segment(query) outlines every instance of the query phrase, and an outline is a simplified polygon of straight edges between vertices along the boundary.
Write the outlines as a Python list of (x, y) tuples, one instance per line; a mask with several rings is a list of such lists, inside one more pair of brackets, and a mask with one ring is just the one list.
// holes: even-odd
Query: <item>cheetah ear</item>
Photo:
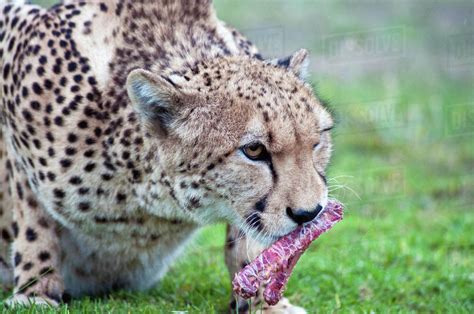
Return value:
[(267, 60), (268, 63), (287, 69), (291, 71), (301, 79), (307, 81), (309, 75), (308, 70), (309, 64), (308, 51), (305, 49), (300, 49), (291, 55), (283, 58), (279, 58), (275, 59)]
[(142, 69), (132, 70), (128, 76), (126, 84), (128, 95), (136, 111), (148, 125), (163, 135), (167, 135), (172, 124), (175, 120), (177, 113), (177, 108), (176, 104), (179, 102), (180, 96), (179, 86), (169, 78), (157, 75)]

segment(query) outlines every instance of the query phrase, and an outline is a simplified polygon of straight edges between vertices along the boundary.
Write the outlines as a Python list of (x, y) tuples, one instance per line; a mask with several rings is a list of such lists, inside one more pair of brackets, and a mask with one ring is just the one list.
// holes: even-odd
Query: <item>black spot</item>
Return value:
[(82, 129), (86, 129), (88, 126), (88, 124), (86, 120), (84, 120), (80, 121), (77, 125), (78, 127)]
[(59, 161), (61, 162), (60, 163), (63, 168), (67, 168), (71, 167), (72, 163), (73, 162), (69, 159), (63, 159)]
[(110, 181), (113, 177), (111, 174), (105, 173), (101, 175), (101, 178), (105, 181)]
[(62, 126), (64, 125), (64, 121), (62, 117), (60, 116), (56, 116), (54, 119), (54, 123), (58, 126)]
[(19, 280), (19, 276), (15, 276), (14, 278), (14, 282), (15, 286), (18, 286)]
[(47, 172), (47, 176), (48, 178), (51, 182), (55, 181), (56, 176), (55, 174), (51, 172)]
[(16, 186), (17, 190), (18, 197), (22, 200), (23, 198), (23, 190), (21, 184), (17, 182)]
[(11, 238), (10, 234), (6, 229), (2, 229), (2, 236), (3, 240), (7, 241), (5, 242), (10, 242)]
[(18, 252), (16, 252), (14, 256), (14, 265), (15, 267), (19, 266), (22, 261), (22, 255)]
[(23, 265), (23, 269), (24, 271), (28, 271), (32, 268), (34, 264), (30, 262), (28, 262)]
[(10, 72), (10, 64), (8, 63), (6, 63), (3, 69), (3, 78), (6, 80), (7, 79)]
[(269, 118), (268, 112), (267, 111), (263, 111), (263, 115), (264, 119), (265, 122), (269, 122), (270, 119)]
[(37, 161), (39, 161), (41, 165), (46, 167), (48, 164), (48, 163), (45, 158), (41, 157), (37, 159), (39, 160)]
[(104, 12), (107, 12), (108, 8), (106, 4), (104, 3), (100, 3), (100, 10)]
[(59, 82), (61, 86), (65, 87), (67, 84), (67, 79), (66, 77), (62, 77), (60, 80), (60, 82)]
[(27, 122), (31, 122), (33, 121), (33, 117), (31, 113), (27, 110), (25, 108), (22, 112), (22, 114), (24, 118)]
[[(58, 75), (61, 74), (61, 64), (55, 64), (53, 67), (53, 72)], [(44, 73), (44, 70), (43, 71)]]
[(19, 233), (19, 228), (17, 222), (13, 222), (12, 224), (12, 228), (13, 232), (15, 238), (17, 238)]
[(94, 163), (88, 163), (84, 168), (84, 169), (86, 172), (90, 172), (93, 171), (96, 166), (96, 164)]
[(32, 88), (33, 92), (38, 95), (42, 95), (43, 91), (42, 87), (36, 82), (34, 84), (33, 82)]
[(91, 76), (89, 77), (88, 78), (88, 83), (91, 85), (97, 85), (97, 82), (95, 78)]
[(78, 189), (78, 193), (81, 195), (84, 195), (89, 193), (89, 188), (85, 187), (82, 187)]
[[(54, 148), (50, 147), (48, 149), (48, 156), (53, 157), (55, 156), (55, 152)], [(52, 137), (50, 138), (52, 139), (48, 138), (51, 142), (54, 142), (54, 137)]]
[(93, 145), (97, 142), (96, 141), (94, 138), (88, 137), (87, 139), (86, 137), (85, 143), (88, 145)]
[(125, 150), (122, 154), (122, 159), (126, 160), (130, 158), (130, 152), (126, 151)]
[(72, 177), (69, 181), (70, 183), (74, 185), (78, 185), (82, 183), (82, 179), (79, 177), (76, 176)]
[(40, 270), (39, 272), (39, 276), (41, 277), (52, 274), (54, 273), (54, 269), (53, 268), (49, 266), (50, 267), (45, 267)]
[(73, 133), (69, 133), (68, 136), (68, 138), (67, 138), (70, 143), (75, 143), (78, 139), (77, 135), (76, 135)]
[(36, 231), (29, 227), (26, 230), (25, 234), (27, 241), (32, 242), (36, 240), (37, 239), (37, 235)]
[(77, 68), (77, 63), (73, 62), (70, 62), (68, 65), (68, 71), (70, 72), (74, 72)]
[(4, 15), (7, 15), (13, 7), (13, 5), (6, 5), (3, 10)]
[(80, 83), (81, 82), (83, 78), (82, 75), (78, 74), (73, 76), (73, 80), (77, 83)]
[(51, 90), (53, 86), (53, 82), (51, 80), (47, 79), (44, 82), (44, 88), (48, 90)]
[(32, 101), (30, 104), (31, 108), (37, 111), (39, 111), (41, 108), (41, 106), (39, 102), (37, 101)]
[(38, 256), (39, 260), (42, 262), (44, 262), (50, 259), (51, 257), (50, 253), (46, 251), (41, 251)]
[(94, 157), (93, 156), (95, 152), (94, 150), (86, 150), (83, 155), (88, 158)]
[(27, 87), (23, 86), (22, 89), (22, 96), (23, 98), (27, 98), (29, 93), (29, 91)]
[(46, 218), (42, 217), (38, 219), (38, 224), (42, 227), (46, 229), (49, 228), (49, 224)]
[(59, 104), (61, 104), (65, 101), (63, 100), (67, 100), (65, 99), (67, 98), (62, 95), (58, 95), (60, 96), (56, 97), (56, 102)]
[(88, 211), (90, 208), (90, 204), (87, 202), (80, 202), (78, 205), (78, 209), (83, 212)]
[(71, 147), (67, 147), (65, 150), (65, 154), (69, 156), (75, 155), (77, 152), (77, 150), (75, 148)]
[(58, 190), (57, 188), (53, 190), (54, 196), (57, 198), (64, 198), (65, 196), (65, 192), (63, 190), (59, 189)]
[(40, 64), (45, 65), (47, 62), (47, 57), (43, 55), (39, 58), (39, 60)]
[(116, 196), (117, 202), (120, 203), (125, 201), (127, 197), (126, 195), (122, 193), (118, 193)]

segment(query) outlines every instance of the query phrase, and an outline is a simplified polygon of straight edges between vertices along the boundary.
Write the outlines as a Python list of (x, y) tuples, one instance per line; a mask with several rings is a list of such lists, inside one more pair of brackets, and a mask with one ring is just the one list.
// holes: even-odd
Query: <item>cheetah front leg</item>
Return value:
[(59, 272), (60, 247), (58, 238), (55, 231), (55, 223), (46, 213), (37, 200), (30, 187), (29, 183), (16, 171), (10, 181), (13, 209), (13, 221), (12, 226), (13, 232), (12, 261), (14, 269), (14, 294), (6, 302), (8, 306), (24, 305), (28, 306), (32, 304), (57, 306), (61, 300), (64, 288), (62, 278)]
[[(238, 228), (228, 225), (227, 230), (225, 250), (225, 259), (231, 279), (232, 280), (235, 274), (248, 264), (252, 260), (263, 250), (263, 246), (254, 240), (245, 236)], [(232, 313), (249, 313), (250, 311), (258, 313), (268, 314), (272, 313), (287, 314), (296, 314), (307, 313), (303, 308), (290, 304), (288, 298), (282, 298), (278, 304), (274, 306), (267, 305), (263, 300), (263, 292), (265, 287), (261, 287), (256, 297), (249, 300), (245, 300), (237, 296), (232, 295), (228, 310)]]
[(0, 289), (4, 289), (6, 290), (10, 289), (13, 282), (13, 272), (10, 261), (10, 246), (13, 238), (12, 225), (12, 214), (11, 193), (8, 187), (9, 185), (10, 174), (8, 170), (9, 161), (7, 162), (6, 154), (1, 127), (0, 130)]
[(8, 195), (6, 189), (1, 189), (5, 185), (0, 181), (0, 289), (9, 289), (13, 281), (12, 274), (13, 276), (13, 271), (11, 268), (9, 249), (11, 242), (13, 238), (13, 233), (11, 227), (12, 218), (11, 217), (11, 208)]

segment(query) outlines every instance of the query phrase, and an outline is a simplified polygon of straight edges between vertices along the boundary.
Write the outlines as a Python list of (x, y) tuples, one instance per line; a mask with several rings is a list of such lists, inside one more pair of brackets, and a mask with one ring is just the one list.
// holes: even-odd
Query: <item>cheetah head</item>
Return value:
[(331, 152), (330, 128), (334, 125), (331, 116), (314, 94), (311, 88), (301, 77), (305, 69), (307, 54), (306, 50), (300, 50), (289, 57), (277, 60), (263, 61), (242, 56), (222, 57), (200, 63), (178, 75), (164, 76), (140, 69), (130, 72), (127, 82), (127, 89), (134, 108), (149, 133), (148, 139), (153, 162), (165, 170), (170, 179), (169, 188), (180, 208), (201, 223), (227, 221), (264, 243), (269, 243), (293, 230), (297, 226), (314, 219), (327, 203), (328, 191), (325, 174)]

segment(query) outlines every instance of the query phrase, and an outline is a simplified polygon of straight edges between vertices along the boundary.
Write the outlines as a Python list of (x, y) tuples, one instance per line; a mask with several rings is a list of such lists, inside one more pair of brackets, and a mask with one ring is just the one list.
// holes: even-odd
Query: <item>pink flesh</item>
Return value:
[(339, 203), (335, 201), (329, 201), (323, 212), (313, 221), (298, 228), (277, 240), (273, 245), (266, 249), (253, 261), (236, 274), (232, 283), (234, 292), (242, 297), (246, 299), (256, 296), (259, 288), (262, 284), (266, 285), (264, 292), (264, 300), (270, 305), (276, 305), (281, 298), (284, 289), (293, 269), (300, 257), (313, 241), (343, 218), (343, 206)]

